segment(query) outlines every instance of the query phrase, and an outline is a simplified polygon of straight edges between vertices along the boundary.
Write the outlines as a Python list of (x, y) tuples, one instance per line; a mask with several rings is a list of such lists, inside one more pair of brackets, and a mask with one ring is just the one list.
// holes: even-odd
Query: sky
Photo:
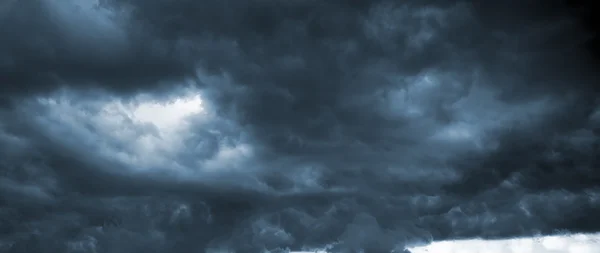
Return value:
[(491, 253), (521, 247), (519, 252), (595, 252), (600, 230), (600, 113), (598, 60), (586, 46), (592, 35), (573, 9), (564, 8), (559, 1), (325, 0), (0, 0), (0, 253), (156, 253), (335, 252), (346, 253), (415, 252), (441, 252), (455, 247), (465, 253), (482, 246)]

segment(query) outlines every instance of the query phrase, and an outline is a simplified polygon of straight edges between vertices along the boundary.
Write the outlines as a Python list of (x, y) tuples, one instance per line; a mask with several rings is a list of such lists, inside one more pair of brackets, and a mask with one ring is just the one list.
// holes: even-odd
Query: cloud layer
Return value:
[(583, 46), (589, 35), (572, 15), (553, 2), (517, 1), (500, 2), (391, 1), (165, 0), (30, 0), (0, 4), (0, 38), (0, 102), (0, 252), (279, 252), (328, 248), (332, 252), (403, 252), (406, 245), (464, 238), (507, 238), (566, 232), (598, 232), (600, 220), (593, 215), (600, 210), (599, 138), (600, 118), (593, 58)]
[(598, 239), (598, 234), (592, 234), (586, 235), (580, 234), (575, 235), (535, 237), (533, 238), (522, 238), (506, 240), (493, 240), (491, 241), (477, 240), (447, 241), (441, 242), (435, 242), (428, 246), (411, 248), (414, 253), (425, 252), (438, 252), (442, 253), (461, 252), (484, 252), (488, 253), (505, 252), (527, 252), (538, 253), (561, 252), (579, 252), (594, 253), (600, 251), (597, 249)]

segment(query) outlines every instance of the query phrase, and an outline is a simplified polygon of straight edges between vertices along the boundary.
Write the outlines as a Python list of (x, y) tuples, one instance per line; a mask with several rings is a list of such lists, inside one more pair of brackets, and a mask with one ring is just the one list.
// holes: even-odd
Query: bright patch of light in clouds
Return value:
[(203, 109), (201, 97), (197, 94), (190, 94), (169, 100), (156, 100), (141, 96), (131, 101), (125, 101), (117, 99), (101, 99), (97, 101), (80, 101), (75, 99), (77, 94), (66, 93), (51, 97), (39, 99), (40, 104), (49, 110), (49, 114), (39, 118), (38, 124), (45, 125), (48, 131), (59, 130), (68, 127), (71, 144), (86, 145), (105, 158), (114, 159), (139, 169), (160, 167), (165, 168), (178, 168), (182, 167), (175, 158), (185, 149), (185, 141), (190, 130), (188, 121), (191, 117), (208, 116)]
[(196, 95), (194, 96), (179, 98), (165, 103), (155, 102), (143, 102), (134, 107), (132, 111), (132, 116), (136, 119), (142, 122), (151, 123), (161, 130), (167, 130), (176, 128), (180, 125), (184, 124), (184, 119), (189, 116), (203, 111), (201, 96)]
[(141, 95), (129, 100), (106, 97), (95, 100), (81, 100), (76, 92), (65, 91), (49, 97), (39, 98), (37, 103), (47, 110), (48, 114), (36, 116), (34, 124), (44, 126), (48, 136), (69, 136), (69, 138), (58, 138), (57, 142), (77, 150), (85, 148), (94, 152), (88, 153), (100, 158), (119, 163), (134, 171), (147, 172), (166, 170), (181, 175), (193, 175), (212, 172), (222, 172), (234, 170), (248, 170), (247, 162), (253, 158), (255, 153), (254, 147), (247, 141), (229, 137), (222, 131), (235, 131), (234, 128), (222, 129), (227, 124), (219, 124), (221, 119), (211, 112), (210, 106), (205, 104), (199, 91), (191, 91), (176, 97), (158, 99), (148, 96)]
[(476, 141), (477, 137), (477, 133), (475, 127), (469, 125), (465, 123), (457, 123), (459, 124), (454, 124), (446, 126), (436, 133), (433, 137), (435, 139), (449, 141), (467, 141), (469, 140)]
[(408, 249), (413, 253), (600, 253), (600, 234), (576, 234), (574, 235), (546, 236), (531, 238), (520, 238), (501, 240), (484, 240), (478, 239), (434, 242), (428, 245)]

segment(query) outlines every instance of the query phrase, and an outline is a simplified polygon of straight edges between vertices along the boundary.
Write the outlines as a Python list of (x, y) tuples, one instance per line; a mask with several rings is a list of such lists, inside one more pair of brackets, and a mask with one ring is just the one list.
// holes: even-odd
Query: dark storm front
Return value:
[(590, 9), (583, 1), (566, 4), (560, 1), (404, 1), (156, 0), (4, 0), (0, 7), (0, 252), (177, 252), (277, 252), (322, 250), (329, 252), (408, 252), (407, 247), (454, 239), (527, 237), (543, 234), (598, 232), (600, 165), (597, 47)]

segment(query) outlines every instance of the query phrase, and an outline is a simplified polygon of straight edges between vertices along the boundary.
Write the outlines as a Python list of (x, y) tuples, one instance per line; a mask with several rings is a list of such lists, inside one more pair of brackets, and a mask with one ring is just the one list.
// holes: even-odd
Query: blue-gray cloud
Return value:
[[(600, 210), (598, 160), (600, 118), (592, 59), (584, 46), (588, 35), (572, 14), (531, 1), (499, 3), (426, 1), (262, 1), (121, 0), (85, 1), (30, 0), (0, 4), (0, 60), (0, 120), (0, 251), (23, 252), (213, 252), (220, 250), (240, 252), (279, 252), (325, 248), (333, 252), (403, 252), (405, 245), (448, 239), (480, 237), (491, 238), (518, 237), (562, 231), (597, 232), (600, 222), (593, 214)], [(201, 98), (197, 109), (165, 109), (192, 97)]]

